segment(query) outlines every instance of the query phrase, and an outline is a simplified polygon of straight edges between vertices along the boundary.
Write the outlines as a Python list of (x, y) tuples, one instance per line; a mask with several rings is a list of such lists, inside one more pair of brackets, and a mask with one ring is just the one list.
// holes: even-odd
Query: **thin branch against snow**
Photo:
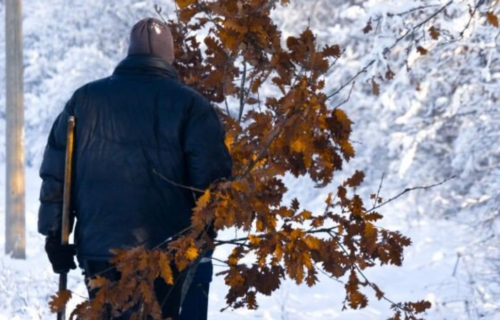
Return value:
[[(389, 47), (384, 49), (384, 55), (389, 54), (399, 43), (410, 35), (414, 35), (419, 29), (430, 21), (435, 18), (440, 14), (448, 7), (454, 2), (451, 0), (443, 6), (438, 10), (416, 25), (408, 30), (408, 31), (394, 41), (394, 43)], [(346, 82), (342, 85), (336, 90), (327, 96), (327, 99), (330, 99), (338, 94), (346, 87), (355, 80), (362, 74), (366, 72), (378, 59), (372, 59), (359, 71)]]
[(417, 190), (428, 190), (442, 185), (451, 180), (456, 178), (456, 176), (452, 176), (438, 183), (432, 185), (426, 186), (421, 186), (417, 187), (407, 188), (403, 191), (397, 195), (382, 203), (374, 207), (366, 212), (367, 213), (374, 211), (388, 204), (401, 197), (407, 193)]

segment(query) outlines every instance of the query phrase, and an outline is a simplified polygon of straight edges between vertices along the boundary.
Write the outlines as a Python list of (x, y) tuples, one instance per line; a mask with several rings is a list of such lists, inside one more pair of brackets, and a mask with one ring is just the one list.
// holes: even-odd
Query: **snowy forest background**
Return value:
[[(346, 173), (359, 169), (368, 174), (361, 193), (367, 195), (377, 191), (384, 175), (381, 196), (387, 200), (409, 187), (433, 185), (451, 177), (455, 178), (436, 188), (412, 192), (385, 207), (384, 227), (403, 232), (412, 238), (413, 246), (407, 251), (403, 268), (383, 267), (367, 273), (388, 295), (398, 300), (428, 299), (434, 304), (427, 319), (500, 319), (500, 142), (500, 29), (486, 23), (485, 11), (499, 9), (495, 1), (452, 1), (443, 13), (423, 26), (413, 39), (428, 50), (426, 56), (418, 53), (413, 41), (396, 41), (404, 30), (413, 28), (449, 1), (355, 0), (292, 0), (290, 5), (278, 8), (274, 14), (285, 36), (296, 35), (308, 24), (322, 42), (339, 44), (346, 51), (326, 80), (332, 94), (352, 77), (369, 65), (352, 88), (348, 84), (331, 102), (332, 108), (350, 98), (342, 107), (355, 123), (354, 138), (357, 155), (346, 169)], [(40, 182), (37, 173), (46, 139), (53, 121), (75, 89), (87, 82), (107, 76), (126, 54), (129, 30), (136, 21), (147, 16), (156, 16), (153, 6), (156, 2), (174, 17), (171, 1), (98, 1), (32, 0), (24, 3), (24, 28), (27, 191), (28, 261), (14, 261), (0, 253), (0, 319), (49, 319), (48, 298), (57, 288), (56, 279), (43, 252), (43, 238), (36, 233), (37, 196)], [(387, 302), (373, 300), (366, 310), (341, 312), (342, 284), (322, 276), (320, 285), (312, 289), (288, 283), (274, 296), (260, 299), (260, 309), (256, 311), (237, 310), (218, 313), (224, 305), (224, 280), (215, 277), (210, 298), (210, 319), (384, 319)], [(295, 193), (299, 193), (301, 202), (322, 205), (323, 191), (314, 189), (309, 181), (289, 178), (287, 183)], [(0, 172), (4, 172), (5, 106), (5, 73), (0, 72)], [(0, 30), (0, 70), (5, 70), (5, 36), (3, 26)], [(70, 281), (74, 290), (85, 295), (79, 272), (72, 272)], [(4, 233), (4, 193), (0, 192), (0, 234)], [(427, 31), (433, 25), (441, 31), (439, 39), (434, 41)], [(389, 69), (395, 74), (391, 81), (380, 79)], [(372, 79), (380, 86), (380, 96), (373, 93)], [(224, 257), (230, 249), (220, 248), (215, 254)], [(0, 0), (0, 16), (4, 17), (4, 0)], [(363, 31), (369, 20), (373, 29), (367, 33)], [(470, 18), (469, 10), (477, 8), (474, 19)], [(0, 173), (0, 182), (4, 185), (4, 175)]]

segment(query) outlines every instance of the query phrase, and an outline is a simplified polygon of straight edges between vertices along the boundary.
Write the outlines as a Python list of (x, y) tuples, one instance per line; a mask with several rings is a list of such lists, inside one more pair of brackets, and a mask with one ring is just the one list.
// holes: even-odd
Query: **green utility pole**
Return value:
[(25, 184), (24, 161), (24, 140), (23, 129), (24, 125), (23, 76), (22, 10), (22, 0), (6, 0), (5, 5), (6, 13), (5, 22), (6, 54), (6, 183), (6, 234), (5, 249), (6, 253), (17, 259), (25, 259)]

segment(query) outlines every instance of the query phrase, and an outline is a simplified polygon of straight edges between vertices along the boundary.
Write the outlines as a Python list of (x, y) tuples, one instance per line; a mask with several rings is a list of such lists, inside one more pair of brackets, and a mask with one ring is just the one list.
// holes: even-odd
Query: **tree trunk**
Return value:
[(22, 0), (9, 0), (5, 2), (6, 10), (5, 24), (6, 50), (6, 176), (7, 180), (6, 191), (6, 236), (5, 249), (7, 254), (11, 254), (13, 258), (25, 259), (25, 186), (24, 163), (24, 140), (23, 129), (24, 125), (23, 94), (23, 64), (22, 29)]

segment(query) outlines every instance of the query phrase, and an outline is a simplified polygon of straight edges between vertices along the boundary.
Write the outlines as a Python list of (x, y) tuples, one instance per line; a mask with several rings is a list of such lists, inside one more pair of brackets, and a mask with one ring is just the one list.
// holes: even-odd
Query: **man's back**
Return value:
[[(68, 104), (54, 128), (53, 134), (58, 136), (56, 140), (63, 139), (63, 133), (65, 113), (76, 117), (77, 121), (75, 152), (75, 187), (73, 197), (77, 222), (75, 234), (79, 257), (83, 259), (106, 260), (111, 256), (109, 250), (113, 248), (126, 248), (139, 245), (154, 246), (189, 226), (191, 214), (196, 195), (191, 188), (203, 189), (216, 179), (231, 176), (231, 160), (223, 141), (223, 130), (213, 108), (202, 96), (177, 82), (175, 73), (168, 63), (156, 57), (147, 55), (134, 55), (121, 62), (112, 76), (89, 84), (78, 90)], [(44, 159), (41, 172), (43, 177), (45, 167), (53, 166), (54, 160), (50, 157)]]

